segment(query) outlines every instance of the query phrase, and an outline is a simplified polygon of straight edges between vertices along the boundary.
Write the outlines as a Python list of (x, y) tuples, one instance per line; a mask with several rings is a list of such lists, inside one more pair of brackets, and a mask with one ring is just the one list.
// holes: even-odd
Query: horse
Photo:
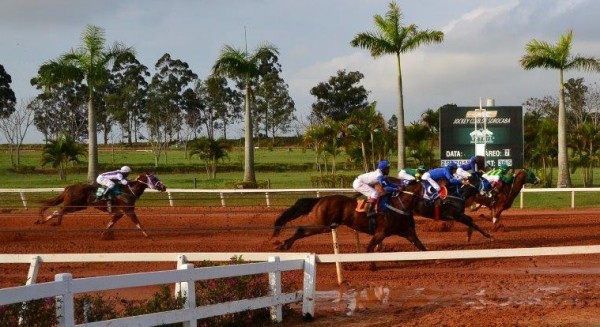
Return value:
[[(148, 173), (143, 173), (126, 185), (118, 185), (114, 191), (114, 195), (112, 200), (96, 200), (96, 193), (98, 189), (98, 185), (80, 183), (69, 185), (57, 197), (47, 200), (42, 201), (42, 205), (40, 209), (40, 217), (34, 224), (43, 224), (53, 219), (57, 221), (50, 224), (53, 226), (60, 226), (64, 215), (86, 209), (88, 207), (92, 207), (101, 211), (106, 212), (112, 215), (112, 219), (108, 224), (102, 236), (105, 237), (117, 221), (125, 215), (130, 218), (137, 228), (147, 237), (149, 236), (144, 230), (135, 212), (135, 202), (144, 192), (146, 188), (154, 189), (162, 192), (166, 191), (166, 187), (154, 174)], [(62, 203), (62, 207), (56, 210), (51, 214), (44, 218), (44, 212), (50, 207), (58, 205)]]
[(340, 225), (344, 225), (356, 231), (374, 235), (367, 246), (367, 252), (373, 252), (376, 246), (381, 244), (387, 236), (397, 235), (405, 238), (421, 251), (427, 250), (416, 234), (414, 215), (410, 213), (397, 209), (399, 204), (398, 193), (383, 196), (390, 196), (388, 204), (388, 210), (384, 210), (377, 213), (375, 219), (376, 225), (373, 232), (369, 227), (369, 219), (364, 212), (357, 211), (358, 203), (356, 199), (361, 194), (357, 193), (354, 197), (337, 194), (316, 198), (301, 198), (279, 216), (274, 223), (274, 231), (271, 238), (278, 236), (285, 224), (300, 217), (307, 216), (311, 218), (311, 226), (299, 226), (293, 235), (278, 246), (279, 250), (289, 250), (295, 241), (309, 236), (327, 232)]
[(505, 227), (499, 220), (501, 213), (511, 207), (515, 198), (517, 197), (523, 187), (524, 184), (538, 184), (540, 180), (531, 169), (518, 169), (515, 170), (512, 183), (505, 183), (501, 186), (497, 195), (494, 198), (483, 195), (478, 192), (468, 198), (466, 202), (468, 207), (474, 202), (489, 208), (491, 212), (492, 221), (494, 225), (494, 231)]
[[(475, 223), (472, 218), (465, 214), (465, 201), (463, 197), (452, 193), (432, 201), (424, 198), (424, 193), (425, 189), (422, 182), (413, 181), (412, 183), (405, 185), (400, 197), (401, 206), (402, 210), (406, 210), (414, 212), (418, 216), (433, 219), (439, 219), (445, 221), (456, 221), (468, 226), (467, 237), (467, 241), (470, 242), (472, 236), (473, 230), (476, 230), (485, 237), (494, 240), (490, 234)], [(393, 177), (388, 177), (392, 182), (402, 186), (403, 182)], [(435, 210), (439, 210), (438, 214)]]

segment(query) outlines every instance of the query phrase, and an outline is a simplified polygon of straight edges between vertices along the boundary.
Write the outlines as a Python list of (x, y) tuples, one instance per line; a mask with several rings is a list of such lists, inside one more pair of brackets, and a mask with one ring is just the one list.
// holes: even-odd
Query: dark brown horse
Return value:
[(357, 204), (356, 196), (352, 198), (344, 195), (330, 195), (319, 198), (302, 198), (296, 201), (294, 205), (284, 211), (274, 223), (274, 231), (272, 237), (278, 236), (285, 224), (300, 217), (308, 215), (312, 222), (309, 226), (300, 226), (292, 236), (284, 241), (278, 248), (282, 250), (289, 250), (295, 241), (309, 236), (327, 232), (339, 225), (344, 225), (357, 231), (369, 234), (373, 236), (367, 247), (367, 252), (372, 252), (387, 236), (396, 235), (406, 238), (420, 250), (425, 251), (426, 249), (417, 236), (415, 228), (415, 220), (411, 213), (402, 211), (394, 208), (400, 203), (398, 197), (391, 196), (388, 206), (390, 209), (379, 212), (376, 216), (376, 226), (374, 232), (370, 231), (369, 222), (365, 212), (356, 212)]
[(492, 198), (482, 195), (478, 192), (466, 199), (466, 205), (469, 206), (474, 202), (489, 208), (491, 212), (492, 221), (494, 225), (494, 231), (504, 227), (504, 225), (499, 221), (501, 213), (511, 207), (515, 199), (518, 195), (525, 184), (538, 184), (540, 181), (533, 171), (528, 169), (517, 169), (514, 173), (513, 182), (508, 184), (504, 183), (501, 187), (496, 197)]
[[(438, 198), (435, 203), (424, 198), (424, 188), (422, 182), (414, 182), (405, 187), (404, 191), (400, 195), (402, 210), (411, 211), (418, 216), (433, 219), (439, 219), (445, 221), (456, 221), (468, 226), (467, 237), (467, 241), (471, 240), (473, 230), (478, 230), (485, 238), (493, 239), (491, 235), (476, 224), (473, 219), (464, 213), (465, 209), (465, 202), (463, 198), (450, 194), (443, 198)], [(387, 178), (398, 184), (399, 180), (392, 177)], [(436, 214), (436, 207), (438, 205), (439, 215)]]
[[(116, 194), (110, 202), (108, 200), (96, 201), (96, 193), (98, 185), (78, 183), (66, 187), (61, 194), (54, 198), (49, 200), (43, 201), (40, 211), (40, 218), (34, 223), (42, 224), (56, 218), (56, 222), (50, 224), (56, 226), (60, 225), (64, 215), (91, 207), (111, 214), (112, 218), (103, 234), (103, 236), (110, 230), (117, 221), (125, 215), (130, 218), (137, 228), (141, 230), (144, 236), (149, 237), (143, 229), (139, 220), (135, 212), (135, 202), (144, 192), (146, 188), (154, 189), (162, 192), (166, 191), (166, 187), (162, 183), (156, 176), (150, 173), (145, 173), (140, 175), (134, 180), (130, 181), (127, 185), (120, 185), (116, 186)], [(62, 203), (62, 207), (56, 210), (51, 214), (44, 218), (44, 212), (50, 207), (58, 205)]]

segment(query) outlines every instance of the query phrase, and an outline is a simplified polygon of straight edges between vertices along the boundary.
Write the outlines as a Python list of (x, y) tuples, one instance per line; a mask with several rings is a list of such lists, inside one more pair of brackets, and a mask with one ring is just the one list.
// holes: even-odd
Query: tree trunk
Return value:
[(559, 101), (558, 124), (558, 171), (557, 188), (571, 187), (571, 181), (568, 166), (568, 152), (566, 138), (566, 114), (565, 101), (563, 77), (563, 70), (560, 70), (560, 78)]
[(244, 170), (244, 177), (243, 181), (246, 183), (256, 184), (256, 180), (254, 168), (254, 151), (253, 138), (252, 121), (252, 117), (250, 107), (250, 91), (247, 80), (245, 99), (245, 159)]
[(88, 182), (93, 183), (96, 179), (98, 168), (98, 156), (97, 137), (97, 133), (96, 118), (95, 111), (93, 103), (93, 87), (88, 84), (88, 86), (90, 89), (88, 103), (88, 169), (87, 178)]
[(403, 94), (403, 86), (402, 79), (401, 64), (400, 53), (397, 53), (396, 56), (397, 60), (398, 72), (398, 87), (399, 101), (397, 115), (397, 125), (398, 133), (397, 137), (398, 141), (398, 171), (399, 171), (405, 168), (405, 146), (404, 123), (404, 117)]

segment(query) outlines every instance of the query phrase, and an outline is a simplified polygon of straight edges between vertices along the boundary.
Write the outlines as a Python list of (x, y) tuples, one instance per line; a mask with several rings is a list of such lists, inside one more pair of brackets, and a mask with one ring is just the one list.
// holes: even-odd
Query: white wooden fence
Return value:
[[(272, 320), (281, 321), (281, 308), (283, 304), (302, 301), (303, 316), (314, 316), (317, 263), (403, 261), (469, 259), (593, 254), (600, 254), (600, 245), (581, 246), (471, 250), (345, 254), (271, 253), (150, 253), (44, 254), (35, 255), (13, 254), (0, 254), (0, 263), (30, 263), (30, 271), (39, 269), (40, 262), (133, 262), (178, 261), (179, 270), (140, 273), (123, 275), (73, 279), (70, 274), (56, 274), (55, 282), (0, 289), (0, 305), (22, 302), (39, 298), (58, 297), (57, 315), (61, 326), (74, 326), (73, 299), (74, 294), (94, 291), (170, 283), (178, 283), (177, 290), (187, 298), (184, 309), (84, 324), (80, 326), (145, 326), (179, 322), (185, 322), (187, 326), (195, 326), (196, 319), (266, 307), (270, 307)], [(268, 297), (242, 300), (208, 306), (196, 307), (194, 293), (194, 281), (253, 274), (269, 273), (271, 293)], [(304, 290), (285, 294), (281, 293), (281, 271), (304, 269)], [(250, 261), (269, 261), (265, 263), (254, 263), (239, 265), (202, 268), (194, 268), (185, 261), (229, 261), (234, 255)], [(32, 276), (28, 282), (33, 282), (36, 276)]]
[[(271, 195), (284, 193), (295, 194), (315, 194), (316, 197), (320, 197), (324, 193), (354, 193), (354, 189), (330, 188), (313, 188), (309, 189), (257, 189), (243, 190), (221, 189), (212, 190), (198, 189), (169, 189), (166, 191), (170, 207), (175, 205), (176, 198), (172, 195), (182, 193), (193, 193), (218, 194), (221, 202), (221, 207), (226, 207), (227, 197), (236, 194), (260, 194), (264, 196), (266, 206), (271, 207)], [(576, 207), (575, 194), (579, 192), (600, 192), (600, 188), (523, 188), (520, 193), (519, 204), (520, 209), (524, 207), (524, 193), (566, 192), (569, 192), (571, 198), (570, 205), (571, 209)], [(61, 192), (64, 188), (40, 188), (36, 189), (0, 189), (0, 193), (19, 193), (24, 208), (28, 208), (27, 193), (54, 192)], [(154, 190), (147, 190), (151, 192), (158, 192)]]
[[(183, 322), (185, 326), (197, 326), (196, 320), (227, 314), (270, 307), (272, 321), (281, 322), (283, 305), (302, 301), (303, 316), (313, 317), (314, 311), (316, 266), (315, 268), (315, 254), (306, 254), (303, 259), (297, 259), (281, 261), (279, 256), (271, 256), (267, 258), (268, 262), (251, 263), (235, 265), (196, 268), (191, 264), (181, 264), (177, 270), (172, 270), (75, 279), (68, 273), (57, 274), (52, 282), (0, 289), (0, 306), (10, 304), (51, 297), (56, 298), (56, 316), (60, 326), (75, 326), (74, 299), (75, 294), (124, 288), (177, 283), (175, 292), (186, 300), (182, 309), (150, 314), (82, 324), (76, 326), (152, 326)], [(196, 307), (195, 281), (257, 274), (268, 273), (270, 292), (269, 296)], [(304, 270), (304, 289), (289, 293), (282, 293), (281, 271)], [(93, 261), (126, 261), (126, 257), (144, 258), (147, 254), (129, 254), (111, 258), (104, 255), (62, 255), (68, 262), (88, 262), (75, 259), (79, 256), (98, 259)], [(20, 256), (3, 255), (3, 262), (20, 261)], [(47, 262), (53, 259), (42, 256), (36, 256), (36, 265), (43, 261)], [(60, 256), (55, 254), (55, 259)]]

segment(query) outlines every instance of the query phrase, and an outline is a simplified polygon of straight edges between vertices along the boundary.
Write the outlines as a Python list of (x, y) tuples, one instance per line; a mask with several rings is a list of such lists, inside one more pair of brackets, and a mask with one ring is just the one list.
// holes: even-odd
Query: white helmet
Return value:
[(127, 166), (122, 166), (124, 167), (121, 167), (120, 171), (124, 173), (128, 173), (127, 174), (131, 173), (131, 168)]

